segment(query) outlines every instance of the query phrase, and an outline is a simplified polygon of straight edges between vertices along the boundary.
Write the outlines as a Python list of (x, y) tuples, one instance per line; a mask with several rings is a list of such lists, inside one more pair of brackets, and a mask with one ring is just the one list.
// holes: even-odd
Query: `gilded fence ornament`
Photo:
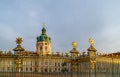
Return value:
[(94, 45), (94, 41), (91, 37), (89, 40), (90, 45)]
[(90, 61), (92, 70), (94, 70), (96, 61), (94, 57), (92, 57)]
[(22, 38), (18, 37), (17, 39), (16, 37), (16, 44), (21, 44), (23, 42)]
[(75, 49), (77, 46), (77, 42), (72, 42), (72, 45)]

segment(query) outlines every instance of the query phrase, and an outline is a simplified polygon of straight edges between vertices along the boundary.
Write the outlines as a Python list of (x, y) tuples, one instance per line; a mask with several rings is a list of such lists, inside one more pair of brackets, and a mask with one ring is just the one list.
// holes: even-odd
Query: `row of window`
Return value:
[[(28, 71), (30, 72), (31, 70), (31, 72), (34, 71), (49, 72), (60, 71), (61, 71), (62, 68), (39, 68), (41, 69), (37, 68), (35, 68), (29, 67), (31, 68), (25, 67), (27, 68), (20, 68), (21, 73), (23, 71), (29, 72)], [(5, 67), (1, 68), (0, 67), (0, 71), (4, 71), (2, 72), (6, 71), (10, 72), (8, 71), (15, 71), (13, 70), (14, 68), (15, 67), (10, 67), (4, 68)]]
[[(43, 49), (42, 45), (41, 47), (40, 45), (40, 51), (44, 50)], [(47, 45), (45, 48), (45, 51), (47, 51), (48, 47), (47, 49)]]
[(47, 65), (52, 65), (57, 66), (61, 66), (62, 63), (57, 63), (45, 61), (46, 62), (23, 62), (23, 65), (32, 65), (30, 66), (35, 65), (44, 65), (42, 66)]
[(15, 62), (3, 60), (0, 62), (0, 64), (9, 64), (10, 65), (14, 63)]

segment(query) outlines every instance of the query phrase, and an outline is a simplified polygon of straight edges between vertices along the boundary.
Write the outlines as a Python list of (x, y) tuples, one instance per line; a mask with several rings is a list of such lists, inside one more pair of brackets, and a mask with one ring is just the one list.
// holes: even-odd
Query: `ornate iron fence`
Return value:
[[(78, 60), (77, 65), (74, 66), (72, 63), (68, 63), (63, 61), (63, 62), (60, 66), (60, 69), (56, 68), (57, 69), (53, 68), (55, 70), (53, 71), (49, 71), (52, 69), (48, 69), (52, 67), (52, 65), (48, 67), (47, 65), (45, 66), (49, 68), (44, 69), (44, 71), (41, 70), (41, 67), (38, 71), (37, 69), (42, 66), (36, 63), (38, 62), (40, 57), (25, 57), (24, 56), (22, 60), (26, 60), (26, 59), (27, 58), (27, 60), (32, 60), (30, 59), (33, 58), (34, 58), (35, 61), (38, 61), (33, 63), (35, 63), (35, 65), (33, 64), (29, 66), (31, 67), (27, 68), (29, 67), (26, 67), (30, 65), (22, 63), (20, 70), (21, 71), (17, 71), (16, 69), (16, 65), (15, 62), (16, 58), (15, 56), (7, 57), (3, 57), (5, 56), (1, 57), (0, 58), (0, 77), (120, 77), (120, 62), (119, 58), (114, 58), (110, 57), (106, 59), (107, 62), (103, 61), (100, 61), (96, 59), (95, 69), (91, 69), (91, 65), (90, 62), (79, 62)], [(52, 61), (53, 60), (52, 56), (51, 59), (49, 56), (48, 62)], [(59, 65), (55, 66), (58, 67)], [(42, 58), (44, 59), (43, 56)], [(102, 58), (104, 57), (100, 57)], [(105, 56), (104, 58), (105, 60)], [(32, 70), (31, 68), (32, 66)]]

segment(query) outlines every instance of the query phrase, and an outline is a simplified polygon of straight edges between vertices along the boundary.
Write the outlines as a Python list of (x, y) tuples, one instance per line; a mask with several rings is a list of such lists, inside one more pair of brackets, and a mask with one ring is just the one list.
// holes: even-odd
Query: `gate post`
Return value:
[[(16, 47), (13, 49), (15, 57), (14, 61), (15, 59), (15, 68), (16, 76), (19, 77), (20, 77), (21, 68), (23, 67), (21, 67), (22, 61), (22, 56), (21, 58), (22, 54), (22, 51), (26, 50), (22, 47), (21, 46), (22, 41), (23, 42), (22, 38), (18, 37), (17, 39), (16, 37), (16, 41), (17, 47)], [(18, 74), (17, 75), (17, 73), (18, 73)]]
[(97, 51), (94, 47), (94, 41), (91, 37), (89, 40), (90, 46), (87, 50), (88, 50), (88, 54), (90, 61), (90, 68), (92, 69), (93, 73), (91, 73), (95, 75), (93, 76), (96, 77), (96, 51)]
[(71, 55), (71, 59), (70, 57), (71, 63), (71, 77), (73, 77), (73, 73), (75, 72), (75, 73), (74, 77), (77, 76), (78, 68), (78, 55), (79, 53), (76, 48), (77, 47), (77, 43), (76, 42), (72, 42), (72, 47), (74, 48), (70, 51)]

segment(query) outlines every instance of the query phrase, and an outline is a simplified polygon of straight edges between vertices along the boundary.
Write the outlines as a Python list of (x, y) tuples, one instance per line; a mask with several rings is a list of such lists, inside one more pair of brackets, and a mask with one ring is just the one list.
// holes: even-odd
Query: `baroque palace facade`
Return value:
[[(36, 46), (36, 52), (31, 52), (27, 51), (21, 46), (22, 40), (22, 38), (16, 38), (16, 42), (17, 46), (13, 49), (14, 53), (11, 53), (10, 51), (6, 53), (0, 52), (0, 72), (33, 72), (48, 73), (52, 73), (59, 72), (59, 73), (63, 72), (63, 73), (65, 72), (72, 75), (70, 76), (72, 77), (73, 73), (75, 73), (78, 75), (77, 77), (98, 77), (104, 76), (102, 77), (111, 77), (115, 76), (116, 77), (120, 77), (120, 52), (116, 53), (102, 54), (98, 52), (97, 51), (94, 47), (94, 41), (93, 39), (89, 39), (90, 47), (88, 47), (87, 52), (88, 53), (82, 52), (80, 53), (77, 49), (77, 44), (76, 42), (72, 42), (72, 46), (73, 46), (72, 50), (69, 51), (69, 54), (68, 52), (64, 53), (56, 52), (57, 53), (52, 53), (51, 48), (51, 38), (47, 35), (45, 27), (43, 27), (41, 35), (37, 37)], [(100, 76), (96, 76), (100, 74), (102, 76)]]

